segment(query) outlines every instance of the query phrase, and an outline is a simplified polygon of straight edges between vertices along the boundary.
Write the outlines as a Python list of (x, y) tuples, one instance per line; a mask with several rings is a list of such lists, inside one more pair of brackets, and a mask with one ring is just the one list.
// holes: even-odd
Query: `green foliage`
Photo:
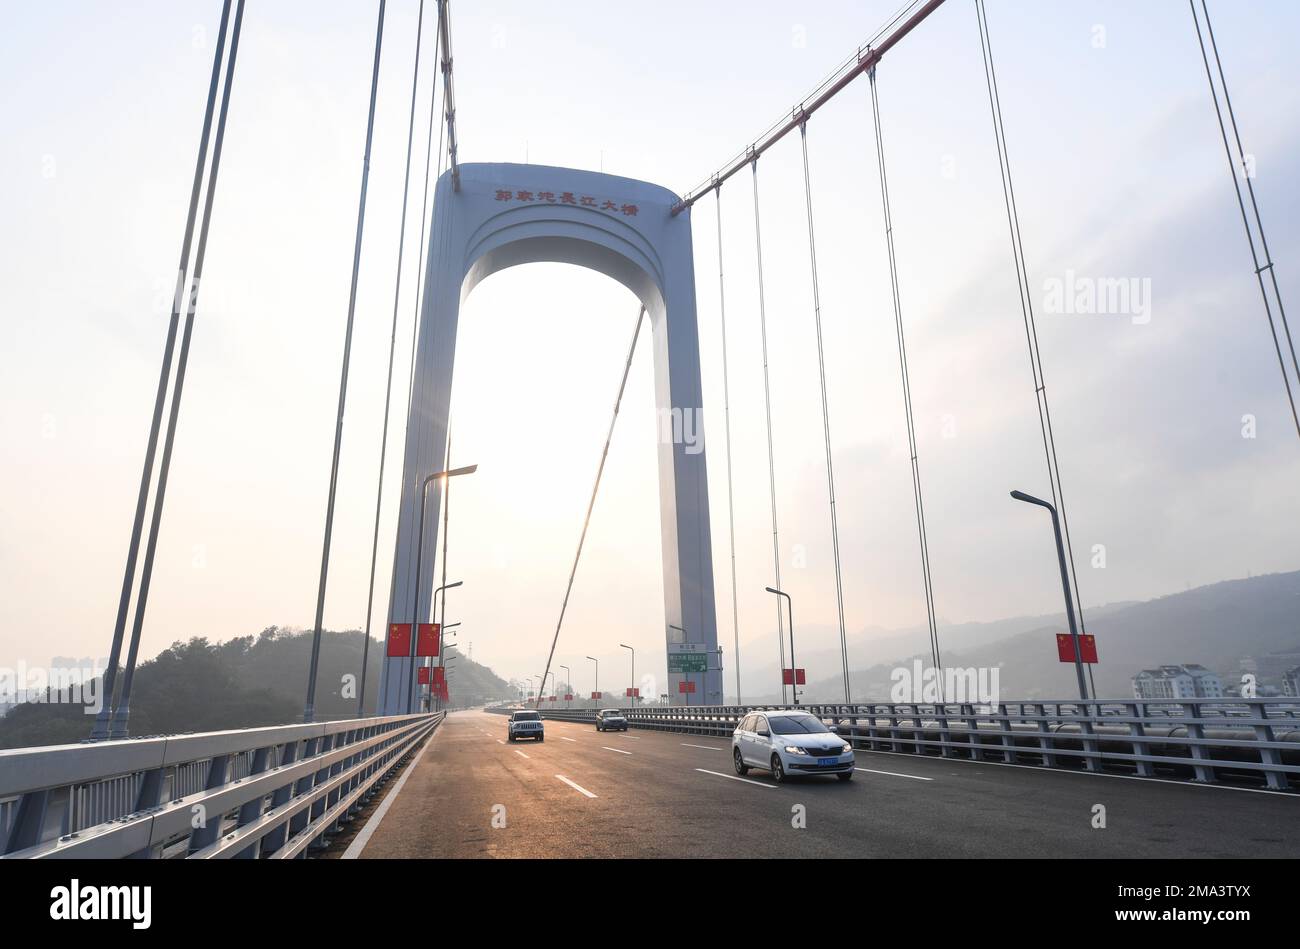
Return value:
[[(133, 736), (241, 728), (299, 722), (302, 718), (312, 634), (269, 627), (256, 636), (237, 637), (217, 644), (199, 637), (174, 644), (137, 668), (133, 690), (129, 730)], [(361, 678), (363, 639), (360, 631), (322, 633), (316, 696), (316, 720), (352, 718), (357, 712), (357, 688)], [(22, 703), (0, 719), (0, 749), (75, 742), (86, 739), (94, 719), (79, 703)], [(483, 666), (473, 663), (450, 648), (447, 656), (456, 656), (449, 679), (453, 706), (462, 706), (509, 694), (507, 683)], [(383, 661), (383, 643), (372, 638), (367, 665), (366, 712), (373, 715), (378, 699), (379, 674)]]

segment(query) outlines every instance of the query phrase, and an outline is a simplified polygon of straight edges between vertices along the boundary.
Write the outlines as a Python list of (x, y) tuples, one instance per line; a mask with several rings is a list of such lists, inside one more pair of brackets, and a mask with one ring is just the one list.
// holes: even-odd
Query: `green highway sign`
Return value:
[(684, 674), (695, 673), (706, 673), (708, 666), (706, 653), (671, 652), (668, 656), (668, 672)]

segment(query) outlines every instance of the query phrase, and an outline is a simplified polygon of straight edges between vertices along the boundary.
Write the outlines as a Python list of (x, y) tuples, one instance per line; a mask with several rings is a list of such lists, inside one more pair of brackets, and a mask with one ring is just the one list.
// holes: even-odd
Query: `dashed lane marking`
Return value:
[(553, 776), (567, 785), (589, 798), (595, 798), (598, 796), (582, 787), (563, 775), (557, 774)]

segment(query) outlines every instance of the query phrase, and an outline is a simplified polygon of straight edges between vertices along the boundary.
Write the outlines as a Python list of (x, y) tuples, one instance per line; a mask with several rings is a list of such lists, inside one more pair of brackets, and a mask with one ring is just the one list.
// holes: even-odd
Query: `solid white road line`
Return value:
[(603, 749), (626, 755), (631, 755), (631, 752), (620, 749), (607, 746), (602, 746)]
[(362, 829), (346, 849), (341, 859), (358, 859), (363, 850), (393, 803), (403, 788), (409, 776), (419, 764), (428, 748), (442, 729), (436, 729), (425, 743), (416, 757), (407, 767), (390, 793), (383, 800)]
[(497, 739), (498, 743), (503, 745), (505, 744), (505, 740), (499, 739)]
[(521, 751), (522, 750), (515, 749), (515, 753), (526, 759), (530, 759), (529, 755)]
[(684, 743), (679, 743), (683, 746), (708, 750), (724, 750), (724, 748), (720, 746), (707, 746), (682, 742)]
[(560, 740), (565, 740), (576, 743), (577, 740), (566, 736), (558, 736), (562, 739)]
[(699, 772), (738, 781), (760, 787), (771, 789), (777, 786), (773, 784), (768, 784), (737, 776), (699, 768), (694, 769)]
[(596, 798), (597, 795), (587, 790), (566, 777), (556, 773), (555, 777), (584, 795), (589, 798)]
[(855, 771), (908, 778), (925, 781), (930, 781), (935, 780), (932, 778), (919, 776), (910, 774), (855, 767)]

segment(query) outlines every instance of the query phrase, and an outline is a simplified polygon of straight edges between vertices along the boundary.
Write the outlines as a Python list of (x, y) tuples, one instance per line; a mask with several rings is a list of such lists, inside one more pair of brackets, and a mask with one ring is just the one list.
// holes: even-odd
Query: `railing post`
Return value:
[(1048, 767), (1056, 767), (1057, 763), (1054, 751), (1054, 737), (1046, 721), (1046, 703), (1030, 703), (1029, 707), (1032, 714), (1036, 716), (1037, 730), (1040, 734), (1039, 743), (1043, 764)]
[(1014, 734), (1010, 726), (1009, 713), (1005, 704), (1000, 702), (990, 705), (992, 715), (997, 722), (1003, 753), (1003, 763), (1015, 763), (1016, 757), (1014, 739)]
[[(1145, 724), (1147, 717), (1145, 702), (1139, 701), (1128, 704), (1127, 709), (1132, 720), (1129, 724), (1129, 732), (1132, 737), (1146, 738)], [(1146, 741), (1134, 741), (1132, 745), (1138, 775), (1142, 777), (1154, 777), (1154, 768), (1150, 760), (1143, 760), (1150, 757), (1150, 750)]]
[(1190, 705), (1190, 716), (1192, 720), (1186, 727), (1191, 757), (1197, 762), (1193, 766), (1196, 782), (1212, 782), (1216, 779), (1214, 770), (1208, 763), (1211, 759), (1202, 743), (1204, 739), (1201, 705), (1200, 701), (1194, 699), (1183, 703), (1184, 712), (1186, 716)]
[[(1282, 764), (1279, 751), (1262, 743), (1260, 749), (1260, 761), (1266, 766), (1265, 777), (1268, 788), (1278, 790), (1286, 790), (1289, 786), (1286, 773), (1275, 767)], [(1253, 727), (1258, 742), (1271, 744), (1277, 740), (1273, 725), (1267, 721), (1267, 713), (1262, 703), (1251, 703), (1252, 714), (1257, 723)]]
[(1085, 769), (1092, 772), (1098, 772), (1102, 770), (1100, 756), (1100, 742), (1091, 736), (1095, 735), (1093, 721), (1097, 716), (1098, 709), (1093, 700), (1080, 701), (1077, 706), (1079, 710), (1081, 743), (1085, 754)]

